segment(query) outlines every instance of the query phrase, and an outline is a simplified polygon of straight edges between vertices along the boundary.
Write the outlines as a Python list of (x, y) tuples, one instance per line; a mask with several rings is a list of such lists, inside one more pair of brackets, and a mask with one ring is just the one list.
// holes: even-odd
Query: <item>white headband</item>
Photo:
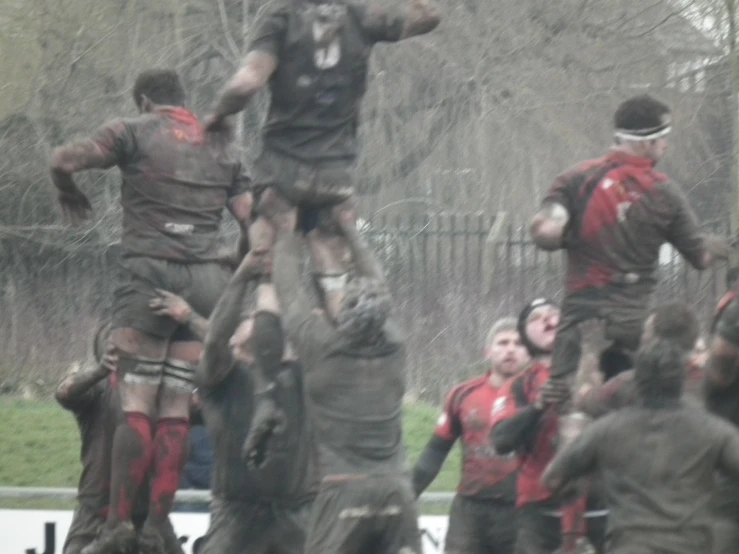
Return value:
[(646, 135), (635, 134), (631, 131), (621, 129), (617, 129), (614, 133), (615, 137), (623, 140), (632, 141), (648, 141), (658, 139), (668, 134), (673, 128), (669, 125), (665, 127)]

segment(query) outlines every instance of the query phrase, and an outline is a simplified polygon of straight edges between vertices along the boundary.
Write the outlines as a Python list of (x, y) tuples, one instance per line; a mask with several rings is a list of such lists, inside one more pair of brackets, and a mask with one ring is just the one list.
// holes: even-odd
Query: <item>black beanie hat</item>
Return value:
[(526, 333), (526, 327), (527, 319), (534, 310), (542, 306), (549, 305), (553, 306), (557, 308), (559, 307), (555, 301), (545, 298), (537, 298), (526, 304), (518, 316), (517, 329), (521, 342), (526, 348), (530, 356), (534, 357), (537, 356), (550, 353), (549, 351), (545, 351), (533, 344)]

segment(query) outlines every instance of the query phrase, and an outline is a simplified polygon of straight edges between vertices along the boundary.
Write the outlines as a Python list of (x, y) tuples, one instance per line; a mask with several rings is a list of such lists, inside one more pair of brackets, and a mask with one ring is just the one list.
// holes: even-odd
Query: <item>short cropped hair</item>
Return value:
[(694, 312), (685, 303), (679, 302), (671, 302), (656, 307), (653, 311), (653, 324), (655, 337), (675, 341), (685, 350), (692, 350), (696, 343), (700, 334), (700, 325), (697, 317)]
[(648, 95), (640, 95), (628, 99), (621, 104), (616, 111), (614, 117), (614, 128), (629, 131), (642, 131), (648, 129), (658, 128), (663, 125), (662, 116), (671, 112), (670, 108), (664, 103)]
[(185, 102), (185, 91), (179, 76), (175, 70), (167, 69), (151, 69), (142, 72), (138, 75), (133, 88), (133, 98), (138, 108), (140, 108), (143, 101), (143, 95), (156, 104), (176, 106), (184, 106)]
[(505, 317), (497, 320), (491, 327), (486, 336), (484, 347), (486, 348), (490, 347), (497, 335), (502, 332), (511, 331), (517, 332), (517, 320), (513, 317)]
[(634, 378), (638, 393), (642, 400), (648, 403), (679, 399), (682, 394), (688, 361), (688, 353), (676, 341), (657, 338), (642, 346), (636, 357)]

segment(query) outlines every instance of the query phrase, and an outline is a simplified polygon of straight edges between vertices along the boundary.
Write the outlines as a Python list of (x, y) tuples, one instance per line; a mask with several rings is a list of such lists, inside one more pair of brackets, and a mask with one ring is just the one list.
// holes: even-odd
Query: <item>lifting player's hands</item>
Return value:
[(570, 397), (570, 389), (569, 385), (565, 380), (561, 379), (553, 380), (551, 379), (543, 384), (535, 401), (535, 406), (539, 409), (545, 409), (551, 406), (560, 406), (566, 403)]
[(92, 207), (86, 195), (75, 186), (72, 191), (61, 191), (58, 198), (62, 211), (64, 221), (69, 224), (75, 227), (79, 227), (89, 220), (92, 209)]
[(149, 306), (156, 315), (169, 317), (180, 324), (186, 324), (189, 320), (192, 314), (192, 309), (188, 303), (182, 298), (168, 291), (157, 289), (158, 296), (149, 302)]
[(606, 334), (606, 320), (602, 319), (591, 319), (579, 324), (578, 328), (581, 338), (581, 346), (584, 355), (586, 353), (598, 356), (612, 344), (611, 340), (607, 339)]
[(113, 373), (117, 371), (117, 366), (119, 359), (115, 345), (109, 342), (106, 348), (106, 350), (100, 362), (100, 365), (103, 370), (108, 372)]
[(243, 258), (236, 271), (238, 275), (248, 280), (256, 279), (262, 276), (270, 275), (272, 270), (272, 261), (271, 252), (255, 252), (252, 250)]
[(258, 469), (264, 465), (269, 458), (270, 441), (275, 435), (284, 433), (286, 428), (286, 417), (284, 411), (276, 406), (275, 402), (268, 391), (255, 395), (258, 399), (251, 428), (242, 449), (242, 457), (250, 467)]

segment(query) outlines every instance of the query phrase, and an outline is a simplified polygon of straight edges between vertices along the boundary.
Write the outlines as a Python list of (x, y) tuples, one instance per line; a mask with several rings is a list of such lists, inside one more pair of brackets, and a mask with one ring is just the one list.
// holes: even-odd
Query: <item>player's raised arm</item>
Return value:
[(204, 341), (203, 360), (198, 369), (200, 382), (211, 386), (221, 382), (232, 368), (234, 363), (229, 343), (237, 328), (242, 320), (242, 307), (247, 288), (249, 282), (265, 272), (265, 264), (264, 257), (251, 253), (245, 257), (220, 298), (210, 317), (209, 328)]
[(73, 178), (74, 174), (83, 170), (96, 169), (106, 169), (118, 164), (121, 160), (124, 153), (121, 140), (126, 131), (125, 124), (120, 120), (116, 120), (99, 128), (91, 137), (74, 140), (54, 149), (50, 159), (51, 181), (57, 189), (59, 194), (59, 200), (65, 220), (76, 227), (87, 220), (92, 209), (90, 202), (86, 196), (78, 187)]

